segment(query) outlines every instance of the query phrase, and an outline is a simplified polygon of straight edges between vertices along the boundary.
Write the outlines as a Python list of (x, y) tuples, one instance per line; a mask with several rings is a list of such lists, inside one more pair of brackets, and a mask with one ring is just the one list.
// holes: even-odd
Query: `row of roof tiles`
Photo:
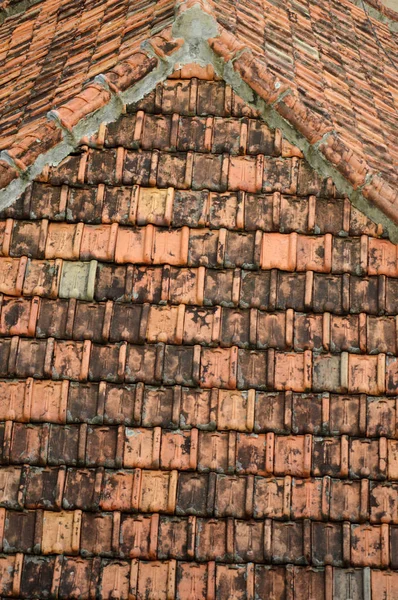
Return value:
[[(201, 191), (149, 188), (98, 185), (87, 187), (54, 186), (46, 184), (35, 183), (19, 202), (0, 212), (0, 218), (35, 221), (42, 219), (53, 221), (81, 222), (89, 224), (101, 224), (141, 225), (152, 224), (158, 226), (224, 228), (230, 230), (289, 232), (293, 231), (310, 234), (329, 233), (341, 235), (381, 237), (384, 233), (383, 227), (370, 221), (347, 200), (335, 198), (322, 198), (312, 195), (303, 197), (282, 195), (278, 192), (268, 195), (239, 192), (216, 193)], [(15, 223), (13, 227), (23, 227)]]
[[(0, 257), (2, 276), (0, 284), (0, 293), (10, 296), (36, 296), (53, 299), (59, 295), (63, 298), (104, 301), (111, 300), (121, 302), (164, 304), (191, 304), (248, 308), (258, 308), (262, 310), (284, 310), (291, 308), (298, 311), (327, 312), (338, 314), (366, 312), (371, 315), (396, 314), (398, 305), (398, 278), (387, 278), (384, 274), (365, 278), (349, 274), (337, 275), (309, 272), (298, 273), (282, 272), (275, 269), (251, 271), (243, 269), (209, 269), (204, 267), (179, 269), (168, 266), (150, 267), (127, 265), (110, 265), (106, 263), (53, 260), (36, 260)], [(62, 304), (47, 304), (55, 314), (62, 309)]]
[(45, 556), (25, 556), (17, 554), (0, 557), (0, 569), (4, 575), (1, 593), (8, 597), (37, 598), (37, 582), (40, 582), (40, 593), (46, 598), (54, 595), (64, 600), (80, 595), (89, 600), (111, 600), (115, 595), (121, 597), (130, 594), (138, 598), (153, 598), (156, 593), (156, 600), (174, 600), (176, 592), (181, 600), (189, 600), (194, 592), (198, 600), (211, 600), (227, 596), (233, 600), (240, 600), (243, 592), (248, 600), (263, 596), (283, 597), (289, 592), (291, 600), (309, 599), (316, 588), (319, 600), (338, 600), (349, 591), (353, 600), (375, 600), (394, 591), (398, 578), (396, 572), (365, 568), (346, 569), (337, 567), (313, 568), (295, 565), (279, 566), (244, 564), (201, 563), (170, 560), (161, 562), (157, 561), (93, 559), (83, 559), (79, 557)]
[(277, 191), (290, 195), (304, 195), (313, 194), (318, 196), (335, 197), (336, 191), (329, 179), (316, 175), (309, 167), (305, 159), (294, 157), (267, 157), (262, 154), (251, 156), (189, 152), (170, 152), (155, 150), (129, 150), (119, 146), (118, 148), (94, 149), (73, 154), (60, 163), (58, 167), (46, 169), (39, 179), (55, 185), (70, 184), (74, 186), (106, 184), (114, 186), (129, 186), (137, 184), (146, 187), (166, 188), (170, 187), (186, 190), (209, 190), (217, 192), (232, 191), (246, 191), (250, 193), (270, 193)]
[(184, 305), (125, 305), (121, 303), (87, 303), (73, 299), (54, 301), (49, 299), (4, 297), (0, 296), (0, 335), (82, 340), (88, 339), (96, 343), (127, 341), (131, 343), (146, 343), (193, 344), (228, 347), (233, 345), (243, 348), (250, 348), (304, 351), (309, 350), (338, 353), (347, 352), (371, 354), (382, 353), (398, 355), (398, 318), (365, 314), (341, 316), (328, 313), (318, 314), (299, 313), (289, 309), (285, 312), (266, 312), (255, 309), (241, 309), (221, 307), (194, 307)]
[(398, 439), (398, 416), (397, 397), (354, 395), (338, 395), (326, 393), (308, 393), (249, 391), (229, 391), (216, 389), (193, 389), (185, 387), (158, 387), (141, 384), (83, 383), (61, 381), (29, 379), (25, 380), (0, 380), (0, 417), (2, 421), (43, 422), (58, 424), (124, 425), (139, 427), (158, 427), (171, 430), (196, 428), (209, 431), (234, 429), (238, 431), (259, 433), (266, 432), (324, 435), (345, 435), (375, 438), (379, 436)]
[[(380, 524), (385, 523), (397, 525), (397, 483), (364, 479), (352, 481), (328, 476), (302, 479), (288, 475), (284, 476), (263, 477), (258, 475), (238, 475), (195, 472), (180, 472), (178, 476), (177, 489), (172, 512), (179, 516), (193, 516), (205, 518), (216, 518), (292, 520), (310, 519), (316, 521), (324, 521)], [(119, 480), (109, 470), (66, 467), (38, 467), (13, 465), (3, 467), (1, 473), (2, 488), (0, 498), (2, 529), (7, 518), (6, 508), (13, 523), (24, 523), (24, 514), (10, 511), (35, 510), (83, 510), (83, 524), (90, 525), (82, 535), (91, 536), (91, 530), (99, 532), (103, 523), (110, 525), (106, 539), (88, 547), (82, 539), (81, 555), (94, 554), (109, 555), (111, 545), (109, 537), (112, 531), (112, 521), (121, 519), (119, 509), (123, 510), (123, 520), (130, 523), (155, 520), (157, 526), (159, 519), (158, 509), (162, 514), (169, 511), (170, 505), (165, 512), (159, 504), (153, 515), (132, 513), (132, 501), (117, 499), (111, 504), (108, 495), (113, 482)], [(3, 543), (2, 551), (11, 552), (27, 550), (31, 545), (29, 540), (19, 539), (18, 544)], [(146, 485), (150, 485), (157, 472), (146, 472)], [(128, 552), (120, 548), (120, 552), (126, 556), (134, 556), (133, 543)], [(124, 472), (126, 476), (125, 481), (130, 484), (128, 472)], [(150, 558), (143, 553), (135, 557)], [(119, 512), (114, 515), (101, 510)], [(182, 526), (188, 522), (183, 518)], [(16, 528), (15, 535), (22, 528)], [(30, 520), (35, 518), (30, 512)]]
[(25, 377), (63, 379), (75, 381), (141, 382), (151, 384), (181, 385), (233, 389), (253, 388), (258, 389), (290, 390), (298, 392), (311, 391), (328, 391), (336, 393), (396, 394), (396, 381), (398, 369), (398, 358), (380, 354), (376, 356), (351, 354), (318, 354), (308, 350), (301, 352), (279, 352), (272, 349), (262, 351), (231, 348), (208, 348), (197, 345), (193, 346), (166, 345), (162, 343), (146, 345), (133, 345), (126, 342), (103, 345), (97, 345), (88, 340), (80, 342), (50, 338), (37, 340), (16, 337), (2, 338), (0, 345), (0, 377)]
[(289, 563), (319, 567), (327, 565), (342, 567), (350, 564), (354, 567), (396, 568), (397, 564), (395, 553), (398, 543), (398, 528), (387, 524), (379, 525), (300, 521), (290, 522), (266, 521), (217, 520), (192, 517), (160, 517), (156, 515), (138, 517), (116, 513), (98, 516), (77, 511), (54, 512), (50, 511), (17, 512), (0, 509), (1, 524), (4, 533), (0, 542), (4, 551), (43, 554), (58, 554), (75, 555), (81, 552), (83, 556), (100, 553), (104, 555), (118, 555), (122, 558), (139, 558), (145, 560), (168, 559), (227, 562), (248, 562), (282, 564)]
[[(66, 465), (70, 466), (145, 469), (163, 468), (158, 473), (160, 478), (177, 477), (177, 471), (192, 471), (196, 469), (200, 472), (215, 471), (220, 473), (271, 476), (289, 475), (298, 477), (327, 476), (356, 479), (364, 477), (373, 480), (396, 480), (398, 471), (398, 441), (382, 437), (377, 439), (340, 437), (315, 437), (310, 434), (300, 435), (251, 434), (247, 433), (188, 430), (132, 429), (123, 426), (111, 427), (79, 425), (37, 424), (15, 423), (8, 421), (0, 425), (0, 430), (3, 446), (0, 458), (1, 464), (44, 466)], [(119, 473), (116, 479), (123, 490), (123, 481), (132, 481), (139, 471), (126, 471), (123, 476)], [(110, 501), (114, 502), (114, 510), (131, 510), (130, 504), (124, 505), (116, 492)], [(140, 512), (152, 512), (146, 503), (139, 508)], [(134, 447), (134, 441), (142, 446)]]
[(310, 236), (295, 233), (286, 234), (257, 231), (241, 232), (229, 231), (224, 228), (214, 230), (206, 228), (191, 229), (186, 226), (178, 229), (166, 229), (149, 224), (144, 227), (130, 228), (121, 227), (118, 223), (95, 225), (49, 222), (45, 220), (31, 222), (9, 220), (0, 222), (0, 244), (2, 256), (23, 257), (52, 260), (56, 259), (88, 261), (94, 260), (119, 264), (129, 263), (137, 265), (144, 264), (220, 268), (271, 269), (275, 268), (284, 271), (311, 271), (323, 273), (351, 273), (355, 275), (383, 275), (398, 278), (398, 255), (397, 246), (389, 241), (366, 236), (353, 238), (333, 236), (329, 233), (324, 235)]
[[(234, 59), (234, 68), (255, 91), (268, 102), (272, 102), (274, 107), (283, 117), (291, 121), (297, 130), (308, 138), (311, 144), (319, 143), (319, 150), (343, 175), (355, 188), (364, 186), (362, 190), (366, 197), (375, 202), (390, 218), (395, 219), (394, 203), (397, 197), (392, 187), (376, 173), (369, 179), (370, 169), (359, 153), (359, 157), (333, 130), (333, 125), (306, 107), (295, 91), (290, 91), (286, 85), (282, 84), (255, 58), (225, 30), (209, 44), (226, 60)], [(85, 116), (109, 102), (111, 97), (110, 92), (97, 84), (92, 84), (77, 98), (58, 110), (56, 117), (65, 129), (69, 129)], [(58, 143), (62, 136), (61, 131), (49, 122), (43, 127), (48, 130), (44, 143), (33, 133), (15, 145), (9, 156), (18, 168), (23, 170), (43, 152)], [(121, 64), (108, 75), (107, 84), (112, 90), (120, 92), (149, 72), (156, 64), (156, 59), (150, 58), (139, 52), (129, 63)], [(151, 42), (158, 54), (169, 53), (182, 45), (178, 41), (172, 42), (168, 33)], [(18, 173), (3, 161), (2, 166), (2, 181), (3, 187), (17, 177)], [(259, 86), (258, 81), (263, 81)]]

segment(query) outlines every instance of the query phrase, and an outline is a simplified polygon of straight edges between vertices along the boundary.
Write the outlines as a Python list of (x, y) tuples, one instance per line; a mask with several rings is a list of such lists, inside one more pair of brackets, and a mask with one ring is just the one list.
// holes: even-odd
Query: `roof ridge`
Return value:
[(5, 188), (0, 193), (0, 206), (9, 206), (48, 163), (57, 164), (77, 147), (82, 138), (92, 134), (102, 122), (115, 121), (121, 114), (123, 104), (142, 97), (173, 72), (177, 66), (194, 62), (203, 65), (212, 64), (218, 74), (241, 94), (247, 87), (252, 95), (248, 101), (262, 107), (263, 116), (267, 114), (273, 127), (280, 127), (290, 141), (299, 147), (312, 165), (336, 180), (354, 203), (369, 215), (376, 206), (376, 218), (385, 223), (387, 218), (390, 233), (398, 242), (398, 190), (370, 167), (356, 150), (348, 146), (334, 129), (330, 120), (306, 106), (301, 93), (295, 86), (271, 73), (266, 63), (232, 33), (219, 24), (213, 13), (211, 0), (184, 0), (176, 3), (176, 17), (174, 23), (148, 39), (139, 51), (102, 75), (98, 76), (80, 93), (57, 109), (49, 112), (46, 119), (28, 134), (21, 135), (10, 148), (0, 154), (0, 188)]
[(44, 0), (4, 0), (0, 4), (0, 24), (2, 24), (6, 19), (23, 13), (32, 7), (44, 1)]

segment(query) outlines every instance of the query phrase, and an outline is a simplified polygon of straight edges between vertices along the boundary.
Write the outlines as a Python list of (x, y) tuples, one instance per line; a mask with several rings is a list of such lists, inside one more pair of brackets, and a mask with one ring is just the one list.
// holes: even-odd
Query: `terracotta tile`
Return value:
[(395, 245), (388, 241), (373, 238), (369, 238), (369, 274), (374, 275), (383, 274), (392, 277), (397, 277), (398, 273), (397, 251)]
[(55, 513), (45, 510), (43, 518), (43, 527), (42, 550), (43, 554), (48, 554), (77, 553), (79, 549), (80, 532), (81, 524), (81, 515), (80, 511)]
[(151, 306), (148, 318), (148, 324), (146, 334), (146, 338), (148, 342), (181, 343), (182, 339), (182, 332), (184, 324), (184, 307), (176, 306)]
[(158, 512), (173, 513), (175, 508), (177, 477), (177, 471), (170, 472), (152, 471), (141, 471), (141, 481), (139, 499), (139, 508), (141, 512)]
[(98, 201), (98, 190), (94, 188), (85, 188), (81, 189), (77, 188), (70, 188), (68, 193), (66, 213), (66, 217), (69, 222), (83, 221), (87, 223), (99, 223), (101, 219), (101, 207)]
[(267, 476), (272, 469), (273, 451), (273, 441), (262, 434), (243, 434), (239, 433), (237, 437), (236, 458), (236, 469), (238, 473)]
[(3, 465), (0, 474), (0, 502), (2, 507), (13, 509), (18, 509), (22, 508), (21, 502), (23, 501), (20, 494), (20, 486), (24, 481), (23, 467), (9, 466)]
[(264, 478), (256, 477), (255, 481), (254, 496), (254, 511), (253, 515), (256, 519), (271, 518), (278, 519), (284, 517), (284, 480), (281, 478)]
[[(39, 522), (40, 518), (39, 513), (35, 511), (7, 511), (4, 525), (3, 544), (3, 549), (7, 552), (17, 552), (32, 553), (36, 540), (36, 526), (38, 526), (37, 534), (41, 535)], [(40, 539), (38, 543), (40, 548)]]
[(267, 385), (266, 377), (268, 361), (266, 353), (249, 350), (238, 350), (237, 386), (241, 389), (253, 388), (266, 389)]
[(29, 400), (26, 393), (26, 386), (24, 381), (0, 381), (0, 419), (5, 420), (29, 421), (30, 417)]
[[(67, 510), (74, 510), (79, 509), (86, 511), (95, 510), (98, 506), (98, 500), (99, 490), (95, 490), (102, 481), (102, 474), (94, 470), (69, 468), (68, 467), (63, 496), (63, 508)], [(83, 517), (83, 531), (85, 521)]]
[(341, 352), (345, 351), (352, 352), (358, 352), (360, 343), (359, 340), (359, 318), (355, 315), (349, 315), (342, 317), (332, 316), (330, 328), (331, 332), (331, 348), (332, 352)]
[[(192, 190), (198, 190), (207, 189), (216, 192), (223, 192), (227, 190), (226, 173), (226, 159), (221, 155), (204, 154), (198, 153), (194, 155), (192, 182)], [(184, 187), (180, 185), (179, 187)]]
[(86, 557), (91, 555), (112, 556), (112, 525), (113, 527), (112, 516), (110, 513), (83, 513), (82, 518), (81, 530), (80, 551), (82, 555)]
[(140, 562), (138, 581), (138, 597), (147, 598), (158, 596), (159, 600), (166, 600), (174, 596), (175, 578), (175, 562), (171, 560), (167, 562), (154, 561), (150, 562)]
[(205, 147), (206, 124), (207, 120), (203, 117), (190, 117), (180, 116), (178, 123), (178, 133), (177, 150), (181, 152), (195, 151), (200, 152), (209, 149)]
[(51, 587), (55, 564), (55, 557), (31, 556), (26, 556), (24, 559), (24, 566), (22, 573), (20, 588), (22, 595), (28, 597), (37, 597), (38, 591), (39, 589), (41, 595), (50, 595), (51, 591)]
[(160, 426), (163, 428), (173, 427), (173, 415), (174, 397), (172, 388), (151, 388), (146, 385), (142, 405), (142, 425), (146, 427)]
[(121, 597), (123, 597), (129, 593), (129, 585), (130, 565), (128, 562), (120, 561), (111, 561), (104, 564), (103, 565), (101, 577), (101, 592), (104, 599), (110, 600), (115, 593)]
[(313, 291), (313, 299), (312, 304), (314, 312), (318, 313), (323, 312), (332, 312), (336, 314), (341, 314), (342, 310), (342, 280), (339, 276), (316, 274), (314, 274)]
[[(99, 405), (99, 388), (94, 384), (88, 384), (73, 382), (69, 382), (69, 389), (67, 407), (67, 423), (91, 423), (100, 422), (101, 418), (100, 414), (101, 408)], [(118, 409), (116, 405), (114, 409)]]
[(354, 396), (342, 396), (332, 395), (330, 403), (330, 429), (331, 433), (341, 432), (342, 434), (359, 435), (359, 423), (360, 405), (359, 398)]
[(199, 378), (199, 370), (200, 350), (199, 346), (190, 347), (184, 346), (166, 346), (164, 360), (163, 382), (167, 385), (178, 384), (178, 385), (197, 386)]
[(126, 371), (126, 381), (129, 382), (141, 381), (145, 383), (156, 383), (158, 380), (156, 369), (157, 362), (160, 357), (155, 346), (129, 346), (127, 354)]
[[(91, 561), (78, 558), (67, 558), (63, 565), (59, 587), (59, 594), (60, 598), (73, 598), (79, 594), (87, 596), (89, 594), (90, 582), (92, 578), (92, 565)], [(71, 575), (73, 572), (73, 578)]]
[(15, 576), (15, 572), (17, 564), (17, 560), (15, 556), (3, 556), (0, 560), (0, 590), (2, 594), (9, 596), (13, 593), (13, 581)]
[(59, 261), (39, 261), (33, 260), (27, 262), (25, 278), (23, 282), (23, 294), (31, 296), (41, 296), (49, 298), (53, 298), (57, 297), (60, 280), (61, 270), (61, 265)]
[(120, 266), (102, 264), (98, 266), (96, 278), (95, 291), (95, 299), (98, 301), (115, 300), (115, 301), (124, 299), (126, 276), (126, 267)]
[(360, 238), (339, 238), (335, 237), (333, 240), (332, 269), (334, 273), (341, 273), (348, 272), (357, 275), (365, 274), (367, 269), (367, 260), (366, 257), (363, 265), (362, 260), (361, 248), (362, 244)]
[(0, 258), (1, 271), (0, 276), (0, 293), (2, 293), (14, 296), (20, 296), (22, 292), (22, 288), (27, 264), (27, 259), (23, 257), (20, 259), (4, 258)]
[(102, 342), (102, 332), (105, 315), (105, 305), (100, 305), (96, 303), (89, 303), (77, 302), (73, 325), (73, 338), (76, 340), (82, 340), (89, 339), (95, 342)]
[(160, 457), (161, 431), (159, 428), (151, 429), (134, 429), (126, 428), (126, 439), (124, 449), (124, 467), (131, 468), (137, 467), (142, 468), (158, 468)]
[(186, 224), (189, 227), (197, 227), (204, 226), (207, 218), (208, 202), (209, 192), (205, 190), (204, 191), (182, 190), (174, 190), (174, 197), (172, 222), (175, 227), (181, 227)]
[(305, 561), (304, 551), (303, 528), (302, 522), (280, 522), (274, 521), (272, 529), (272, 550), (273, 560), (277, 563), (288, 563), (303, 564)]
[(183, 428), (197, 427), (202, 428), (209, 428), (215, 425), (216, 414), (215, 413), (215, 404), (217, 400), (216, 393), (213, 393), (209, 390), (183, 388), (181, 396), (180, 415), (180, 426)]
[(206, 269), (204, 291), (204, 304), (212, 306), (218, 305), (225, 306), (234, 306), (234, 283), (237, 279), (234, 276), (234, 271), (230, 269), (226, 270)]
[(293, 394), (291, 408), (292, 413), (291, 420), (291, 428), (293, 433), (302, 433), (321, 434), (324, 428), (323, 417), (324, 419), (324, 406), (323, 399), (321, 394)]
[(331, 271), (332, 263), (332, 236), (329, 233), (325, 236), (316, 236), (312, 237), (300, 235), (297, 238), (297, 271), (311, 271), (327, 273)]
[(313, 442), (312, 469), (313, 476), (323, 476), (327, 475), (334, 476), (340, 476), (343, 469), (345, 469), (345, 462), (348, 466), (348, 442), (346, 438), (338, 439), (340, 438), (322, 437), (316, 437)]
[(117, 234), (117, 224), (110, 225), (85, 225), (83, 230), (80, 248), (80, 257), (82, 261), (91, 260), (112, 261), (114, 256)]
[(30, 417), (32, 421), (62, 423), (66, 423), (66, 415), (68, 395), (68, 382), (36, 381), (33, 382), (30, 403), (31, 401), (31, 413)]
[(79, 258), (80, 248), (83, 231), (83, 224), (72, 225), (61, 223), (50, 223), (48, 230), (48, 233), (45, 252), (46, 259), (62, 258), (66, 260), (75, 260)]
[(228, 184), (228, 188), (233, 191), (240, 190), (252, 193), (261, 192), (263, 181), (263, 177), (264, 161), (263, 157), (260, 155), (255, 158), (249, 157), (239, 157), (231, 156), (229, 161)]
[(256, 432), (273, 431), (277, 433), (285, 432), (285, 400), (283, 392), (274, 393), (276, 392), (256, 392), (255, 401), (255, 414), (254, 429)]
[(263, 235), (262, 242), (261, 267), (264, 269), (269, 269), (276, 268), (287, 271), (294, 271), (296, 267), (297, 239), (297, 235), (295, 234), (288, 235), (273, 233), (268, 233)]
[(242, 477), (223, 475), (217, 475), (216, 484), (216, 490), (214, 512), (215, 517), (219, 518), (228, 517), (243, 518), (245, 514), (246, 488), (246, 478)]
[[(305, 233), (309, 230), (311, 231), (310, 222), (310, 200), (307, 198), (302, 198), (294, 196), (283, 196), (280, 197), (280, 231), (287, 233), (287, 232), (295, 231)], [(310, 237), (308, 247), (314, 246), (313, 241)], [(276, 204), (276, 193), (274, 196), (274, 204)]]
[(210, 114), (211, 115), (224, 116), (225, 89), (223, 83), (221, 82), (199, 81), (198, 85), (197, 110), (197, 114), (202, 115)]
[(219, 597), (224, 597), (227, 593), (232, 600), (240, 600), (245, 592), (246, 587), (250, 585), (247, 579), (247, 575), (245, 566), (225, 565), (217, 565), (216, 576), (216, 592)]
[(56, 425), (52, 424), (50, 430), (48, 442), (48, 455), (47, 460), (49, 465), (69, 465), (76, 466), (79, 460), (79, 446), (84, 440), (83, 431), (79, 430), (78, 426), (74, 425), (66, 426)]
[(171, 121), (171, 116), (167, 115), (151, 115), (147, 114), (144, 119), (143, 132), (142, 134), (141, 145), (144, 150), (160, 149), (165, 150), (170, 149)]
[(370, 477), (376, 479), (380, 477), (380, 467), (379, 463), (380, 459), (379, 452), (379, 440), (361, 439), (351, 439), (350, 456), (350, 469), (352, 477)]
[(214, 350), (210, 349), (203, 349), (201, 355), (201, 369), (200, 382), (203, 387), (225, 387), (231, 389), (235, 388), (237, 367), (237, 352), (236, 348), (226, 349), (224, 350), (219, 348)]
[(45, 242), (46, 230), (48, 226), (48, 222), (43, 221), (39, 222), (25, 221), (15, 221), (13, 228), (9, 255), (14, 257), (25, 256), (32, 258), (44, 258), (43, 240)]
[(229, 153), (230, 154), (239, 154), (241, 145), (240, 137), (241, 133), (241, 124), (239, 120), (230, 118), (229, 119), (217, 117), (214, 119), (213, 132), (213, 142), (211, 150), (215, 154)]
[(301, 392), (308, 390), (311, 386), (312, 357), (311, 352), (307, 351), (302, 354), (286, 353), (276, 353), (275, 364), (275, 388), (283, 390), (291, 390)]
[[(186, 154), (182, 153), (162, 153), (159, 154), (159, 160), (157, 174), (157, 186), (160, 188), (165, 188), (170, 187), (182, 189), (188, 189), (191, 187), (190, 183), (189, 170), (187, 167), (188, 159)], [(144, 184), (142, 181), (141, 185), (148, 185), (148, 183)]]
[(370, 526), (366, 524), (360, 525), (351, 525), (351, 561), (353, 565), (358, 566), (377, 567), (382, 565), (382, 557), (383, 551), (382, 547), (383, 543), (383, 534), (380, 526)]
[(274, 471), (275, 475), (291, 475), (305, 477), (309, 476), (311, 469), (312, 441), (310, 434), (305, 436), (275, 436), (275, 448)]
[(229, 268), (240, 267), (248, 269), (258, 268), (260, 261), (260, 257), (261, 235), (252, 233), (235, 232), (229, 231), (227, 236), (224, 260), (224, 265)]
[(199, 600), (206, 600), (207, 594), (207, 565), (189, 562), (179, 562), (177, 568), (177, 597), (183, 600), (190, 598), (192, 594)]
[(229, 438), (228, 433), (214, 432), (199, 432), (198, 465), (198, 470), (204, 472), (211, 470), (221, 473), (228, 471), (228, 450)]
[(368, 393), (372, 395), (377, 395), (383, 392), (384, 386), (384, 375), (381, 374), (383, 367), (381, 361), (385, 361), (385, 357), (355, 356), (351, 355), (349, 358), (349, 362), (348, 385), (350, 392), (357, 393)]
[(158, 524), (159, 519), (158, 515), (147, 516), (135, 515), (124, 515), (122, 519), (120, 530), (120, 538), (121, 542), (119, 547), (119, 551), (122, 557), (131, 558), (139, 558), (149, 560), (156, 557), (156, 548)]
[(282, 599), (288, 584), (287, 577), (284, 567), (272, 566), (256, 565), (255, 578), (255, 588), (256, 594), (260, 597), (267, 597), (267, 595), (278, 597), (278, 594)]
[(103, 466), (113, 468), (121, 466), (122, 460), (120, 456), (123, 447), (124, 437), (122, 428), (110, 427), (93, 427), (91, 426), (87, 428), (86, 453), (85, 460), (87, 467)]
[(198, 433), (196, 429), (189, 431), (177, 431), (163, 432), (160, 459), (161, 468), (170, 470), (174, 469), (183, 470), (187, 470), (196, 469), (197, 462), (198, 442)]
[(40, 338), (53, 337), (57, 339), (66, 337), (66, 331), (69, 306), (68, 300), (59, 299), (55, 300), (46, 298), (40, 300), (40, 308), (37, 323), (36, 332), (36, 336)]
[(135, 184), (145, 186), (149, 186), (149, 177), (151, 165), (152, 153), (147, 151), (138, 152), (130, 151), (126, 151), (124, 160), (122, 181), (123, 185), (131, 186)]
[(134, 479), (134, 472), (112, 471), (105, 471), (104, 482), (102, 489), (100, 504), (101, 509), (105, 511), (114, 511), (118, 510), (123, 511), (130, 511), (132, 508), (132, 503)]
[(281, 312), (279, 313), (274, 313), (258, 312), (257, 317), (257, 346), (262, 349), (273, 348), (282, 350), (286, 348), (286, 314)]
[(163, 560), (172, 558), (185, 560), (193, 555), (193, 542), (195, 534), (195, 517), (186, 519), (182, 517), (169, 517), (161, 516), (159, 524), (159, 534), (158, 557)]
[(170, 225), (172, 206), (174, 198), (174, 191), (172, 188), (166, 189), (148, 188), (150, 189), (140, 188), (137, 212), (137, 225), (143, 225), (150, 223), (160, 226), (165, 226)]
[(397, 496), (396, 495), (396, 484), (386, 483), (381, 483), (371, 482), (369, 501), (370, 505), (370, 521), (374, 523), (396, 523)]
[(322, 494), (323, 492), (322, 479), (306, 479), (302, 480), (298, 479), (294, 479), (292, 483), (291, 514), (294, 519), (310, 518), (314, 520), (322, 520)]
[(44, 375), (44, 366), (47, 347), (46, 341), (42, 340), (33, 340), (20, 338), (18, 346), (18, 351), (15, 369), (15, 374), (19, 377), (29, 377), (42, 378)]
[(226, 550), (226, 521), (222, 521), (213, 519), (197, 519), (197, 531), (195, 553), (196, 560), (203, 561), (216, 560), (221, 561), (225, 560)]
[(150, 302), (157, 304), (160, 302), (162, 295), (163, 277), (164, 273), (162, 267), (156, 267), (152, 268), (148, 267), (138, 267), (134, 269), (133, 283), (132, 300), (139, 303)]
[(342, 525), (338, 523), (312, 523), (312, 561), (315, 566), (327, 565), (331, 564), (335, 566), (343, 566), (344, 562), (343, 547), (343, 534)]
[(79, 380), (81, 372), (83, 356), (83, 342), (61, 341), (56, 341), (54, 348), (54, 357), (52, 369), (52, 374), (55, 379), (66, 379)]

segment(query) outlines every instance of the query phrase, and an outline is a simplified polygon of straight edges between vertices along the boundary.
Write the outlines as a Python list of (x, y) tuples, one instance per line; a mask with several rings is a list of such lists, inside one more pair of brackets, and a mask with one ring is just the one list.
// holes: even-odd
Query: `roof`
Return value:
[[(47, 162), (58, 162), (79, 144), (78, 135), (68, 136), (74, 127), (152, 73), (151, 88), (174, 70), (176, 63), (209, 62), (234, 86), (248, 85), (256, 94), (252, 100), (263, 103), (271, 123), (285, 125), (285, 132), (320, 169), (332, 168), (331, 175), (341, 174), (340, 187), (363, 206), (376, 206), (397, 225), (398, 221), (398, 145), (398, 50), (395, 14), (372, 0), (380, 20), (351, 1), (319, 0), (315, 2), (271, 0), (221, 0), (213, 5), (205, 0), (178, 2), (174, 0), (154, 1), (43, 0), (32, 4), (25, 10), (5, 19), (0, 32), (0, 111), (1, 135), (0, 188), (15, 185), (0, 196), (2, 204), (11, 202)], [(193, 14), (200, 27), (189, 27)], [(48, 153), (63, 144), (63, 151)], [(118, 115), (107, 115), (106, 120), (115, 120)]]
[(273, 130), (211, 69), (190, 65), (180, 69), (111, 124), (99, 127), (97, 138), (43, 173), (14, 204), (0, 212), (0, 597), (21, 600), (277, 600), (393, 600), (398, 583), (398, 247), (385, 238), (383, 228), (367, 219), (337, 190), (330, 178), (321, 178), (278, 128)]

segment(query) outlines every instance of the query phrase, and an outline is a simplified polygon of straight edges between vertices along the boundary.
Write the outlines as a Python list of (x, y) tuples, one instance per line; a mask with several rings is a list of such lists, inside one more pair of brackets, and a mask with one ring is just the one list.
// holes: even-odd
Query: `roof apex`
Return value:
[(108, 123), (116, 120), (121, 113), (123, 105), (140, 99), (181, 65), (195, 63), (204, 66), (211, 64), (219, 76), (223, 78), (249, 103), (256, 107), (271, 126), (281, 128), (287, 139), (299, 147), (313, 167), (332, 178), (357, 206), (372, 218), (384, 222), (393, 238), (398, 241), (398, 191), (384, 177), (369, 166), (354, 144), (350, 146), (340, 135), (327, 113), (322, 114), (310, 108), (298, 86), (281, 76), (277, 76), (269, 69), (264, 56), (259, 56), (234, 34), (219, 23), (215, 17), (213, 2), (206, 0), (183, 0), (175, 4), (175, 17), (173, 23), (157, 34), (149, 37), (141, 46), (141, 50), (94, 79), (76, 96), (55, 110), (50, 110), (46, 119), (42, 120), (27, 135), (23, 130), (11, 146), (0, 154), (0, 200), (0, 206), (5, 207), (12, 203), (47, 164), (57, 164), (77, 147), (82, 139), (94, 133), (102, 122)]

